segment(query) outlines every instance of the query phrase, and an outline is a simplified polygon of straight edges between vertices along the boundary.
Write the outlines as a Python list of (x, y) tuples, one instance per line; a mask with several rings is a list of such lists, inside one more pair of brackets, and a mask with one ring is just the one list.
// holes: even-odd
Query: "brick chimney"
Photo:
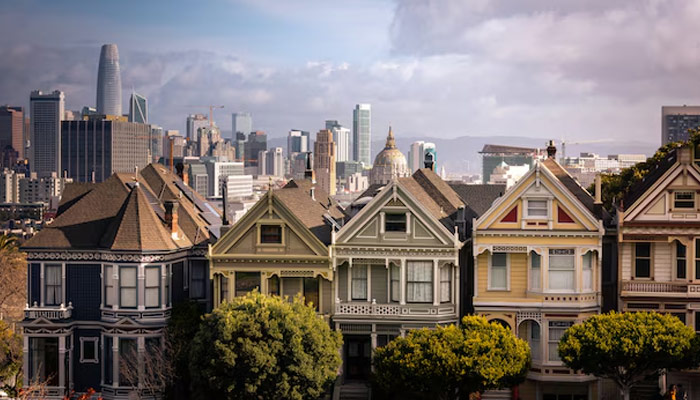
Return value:
[(178, 220), (178, 213), (179, 203), (175, 200), (167, 200), (164, 202), (165, 214), (165, 220), (166, 224), (170, 230), (171, 235), (173, 239), (177, 239), (179, 231)]
[(548, 158), (555, 159), (557, 148), (556, 148), (554, 140), (549, 140), (548, 145), (548, 146), (546, 149)]

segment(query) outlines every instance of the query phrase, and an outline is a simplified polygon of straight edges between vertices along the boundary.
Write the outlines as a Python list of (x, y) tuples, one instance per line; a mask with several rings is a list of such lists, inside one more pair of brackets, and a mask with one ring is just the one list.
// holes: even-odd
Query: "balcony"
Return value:
[(25, 307), (24, 314), (25, 319), (33, 319), (44, 318), (48, 320), (59, 320), (70, 319), (72, 315), (72, 304), (70, 301), (67, 307), (63, 304), (57, 307), (55, 306), (47, 306), (39, 307), (36, 302), (30, 307), (28, 303)]
[(116, 322), (124, 318), (128, 318), (138, 320), (142, 320), (143, 322), (150, 321), (161, 323), (171, 316), (171, 308), (162, 309), (162, 308), (142, 310), (134, 309), (119, 309), (115, 310), (110, 308), (103, 308), (101, 311), (102, 320), (108, 322)]
[(374, 304), (362, 302), (350, 302), (348, 303), (336, 303), (334, 317), (375, 317), (379, 319), (428, 318), (434, 319), (441, 317), (445, 318), (456, 317), (456, 306), (453, 304), (434, 305), (430, 304), (408, 304), (404, 305), (394, 304)]
[(623, 296), (656, 297), (684, 298), (689, 297), (700, 297), (700, 284), (687, 283), (683, 282), (665, 282), (643, 281), (623, 281), (621, 287), (622, 287), (621, 294)]

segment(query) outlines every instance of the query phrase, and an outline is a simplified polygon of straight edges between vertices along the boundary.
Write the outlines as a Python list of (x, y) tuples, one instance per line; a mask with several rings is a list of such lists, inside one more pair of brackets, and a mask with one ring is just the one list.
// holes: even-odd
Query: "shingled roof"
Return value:
[(608, 219), (609, 215), (605, 209), (601, 206), (595, 206), (593, 198), (588, 191), (581, 186), (576, 179), (572, 177), (569, 173), (554, 160), (552, 158), (548, 158), (542, 161), (542, 165), (555, 175), (558, 180), (566, 187), (569, 192), (573, 195), (597, 218)]
[[(213, 229), (221, 225), (220, 212), (195, 192), (182, 183), (179, 177), (160, 165), (151, 164), (139, 172), (137, 184), (133, 174), (114, 174), (102, 183), (94, 184), (67, 184), (64, 197), (59, 206), (60, 211), (55, 220), (23, 245), (23, 249), (66, 249), (95, 250), (106, 249), (118, 251), (168, 251), (207, 243), (213, 235)], [(180, 235), (174, 239), (164, 221), (164, 203), (167, 199), (178, 202), (178, 222)]]
[(454, 192), (435, 172), (428, 168), (418, 169), (411, 177), (400, 178), (399, 183), (417, 199), (420, 203), (428, 211), (438, 220), (451, 232), (453, 233), (457, 218), (457, 210), (461, 207), (465, 205), (457, 193)]
[(460, 197), (464, 202), (470, 211), (466, 218), (478, 218), (492, 206), (493, 202), (505, 193), (506, 189), (506, 185), (502, 184), (469, 184), (462, 182), (452, 181), (447, 183)]

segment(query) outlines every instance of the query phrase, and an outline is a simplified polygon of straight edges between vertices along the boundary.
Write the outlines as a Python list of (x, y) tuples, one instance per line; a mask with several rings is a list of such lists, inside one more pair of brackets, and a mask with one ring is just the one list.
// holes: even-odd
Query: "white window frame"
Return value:
[(493, 287), (491, 278), (492, 274), (493, 262), (493, 258), (494, 252), (490, 252), (488, 260), (488, 272), (487, 276), (488, 284), (488, 291), (510, 291), (510, 270), (511, 266), (510, 253), (507, 253), (495, 252), (499, 254), (504, 254), (506, 258), (506, 287)]
[[(64, 268), (63, 264), (59, 263), (45, 263), (44, 266), (43, 292), (44, 305), (50, 307), (58, 307), (65, 302), (63, 297), (64, 293), (64, 287), (65, 283), (63, 278), (64, 274)], [(59, 272), (58, 280), (58, 284), (52, 284), (51, 287), (58, 288), (58, 300), (50, 304), (48, 302), (48, 286), (49, 288), (48, 279), (48, 270), (49, 268), (53, 269), (57, 268)]]
[[(144, 267), (144, 307), (147, 309), (156, 309), (162, 307), (162, 275), (162, 265), (148, 265)], [(158, 300), (156, 305), (147, 305), (148, 297), (148, 291), (157, 288), (158, 292), (157, 299)], [(156, 268), (157, 272), (157, 286), (148, 286), (148, 271)]]
[[(550, 209), (550, 199), (546, 197), (535, 197), (531, 198), (525, 198), (525, 212), (524, 214), (526, 219), (549, 219), (551, 214)], [(544, 207), (545, 215), (534, 215), (530, 214), (530, 202), (544, 202), (545, 206)]]
[[(529, 290), (538, 292), (542, 291), (543, 283), (542, 285), (543, 277), (542, 273), (543, 269), (543, 256), (535, 251), (529, 251), (528, 254), (528, 266), (529, 270), (528, 279)], [(539, 256), (539, 267), (537, 268), (539, 271), (539, 276), (536, 281), (537, 287), (534, 286), (535, 279), (533, 279), (534, 272), (535, 268), (533, 266), (533, 255)]]
[[(563, 247), (561, 248), (549, 248), (547, 252), (547, 275), (548, 273), (547, 280), (548, 284), (547, 287), (547, 291), (553, 293), (573, 293), (577, 291), (578, 283), (578, 279), (577, 252), (577, 248), (567, 247)], [(557, 250), (572, 250), (573, 254), (571, 256), (573, 260), (573, 270), (570, 270), (573, 274), (573, 283), (571, 288), (567, 288), (563, 289), (559, 288), (551, 288), (552, 283), (551, 274), (552, 270), (551, 265), (551, 260), (552, 256), (549, 252)], [(557, 271), (569, 271), (569, 270), (561, 270), (554, 270)]]
[[(555, 354), (556, 360), (552, 360), (552, 354), (550, 350), (550, 345), (555, 343), (552, 338), (551, 332), (552, 328), (557, 329), (563, 329), (564, 331), (575, 324), (575, 321), (569, 320), (549, 320), (546, 322), (547, 332), (547, 357), (546, 359), (548, 364), (564, 365), (560, 358), (557, 351)], [(562, 326), (556, 327), (550, 327), (550, 323), (571, 324), (566, 327)], [(560, 340), (556, 340), (557, 347)]]
[[(138, 285), (139, 278), (138, 280), (139, 265), (119, 265), (119, 276), (118, 280), (119, 284), (118, 299), (118, 307), (121, 309), (138, 309), (139, 306)], [(123, 284), (122, 271), (124, 269), (133, 269), (135, 273), (134, 279), (136, 285), (127, 287), (129, 289), (133, 289), (135, 292), (135, 306), (123, 306), (122, 297), (122, 289), (124, 288)]]
[(389, 267), (389, 298), (390, 302), (400, 302), (401, 298), (401, 266), (391, 263)]
[[(350, 270), (351, 287), (351, 291), (350, 296), (351, 301), (367, 301), (369, 294), (369, 273), (370, 265), (364, 264), (354, 264)], [(364, 296), (361, 292), (356, 294), (355, 285), (355, 281), (359, 282), (364, 281)], [(364, 270), (364, 278), (360, 277), (355, 277), (354, 274), (359, 272), (360, 270)]]
[[(451, 264), (445, 264), (439, 268), (439, 275), (440, 291), (439, 295), (440, 303), (444, 304), (452, 302), (453, 286), (453, 269)], [(443, 283), (447, 283), (447, 298), (445, 301), (445, 294), (443, 288)], [(443, 280), (443, 272), (447, 270), (447, 280)]]
[[(92, 363), (99, 364), (99, 352), (98, 354), (99, 346), (99, 337), (79, 337), (80, 347), (80, 356), (79, 363)], [(86, 345), (90, 345), (90, 342), (94, 348), (94, 354), (95, 358), (89, 359), (85, 357), (84, 350)]]
[[(590, 292), (596, 290), (595, 279), (595, 266), (597, 263), (596, 256), (595, 252), (591, 251), (585, 251), (581, 256), (581, 274), (582, 280), (581, 287), (582, 291), (586, 292)], [(590, 276), (588, 280), (591, 286), (587, 287), (587, 280), (585, 275), (587, 268), (588, 270), (586, 261), (587, 255), (589, 259), (588, 263), (590, 267)]]
[[(113, 307), (119, 304), (115, 294), (115, 283), (114, 272), (116, 267), (118, 270), (118, 266), (111, 264), (103, 264), (103, 272), (102, 270), (103, 280), (102, 284), (103, 290), (103, 298), (102, 302), (104, 307)], [(112, 301), (108, 304), (108, 296), (110, 296)], [(109, 267), (109, 273), (106, 271)]]
[[(672, 209), (679, 211), (695, 211), (697, 208), (696, 198), (696, 194), (694, 190), (678, 190), (673, 192), (673, 205)], [(678, 201), (682, 202), (686, 202), (688, 203), (692, 201), (693, 205), (692, 207), (678, 207), (677, 204)], [(677, 195), (680, 194), (691, 194), (692, 199), (686, 199), (678, 200)]]

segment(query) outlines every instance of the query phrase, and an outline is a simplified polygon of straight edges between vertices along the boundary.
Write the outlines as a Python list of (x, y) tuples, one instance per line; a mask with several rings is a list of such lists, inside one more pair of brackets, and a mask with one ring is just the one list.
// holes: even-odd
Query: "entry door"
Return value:
[(351, 336), (347, 335), (345, 339), (346, 365), (346, 379), (366, 380), (369, 379), (371, 368), (371, 342), (369, 337), (365, 336)]

